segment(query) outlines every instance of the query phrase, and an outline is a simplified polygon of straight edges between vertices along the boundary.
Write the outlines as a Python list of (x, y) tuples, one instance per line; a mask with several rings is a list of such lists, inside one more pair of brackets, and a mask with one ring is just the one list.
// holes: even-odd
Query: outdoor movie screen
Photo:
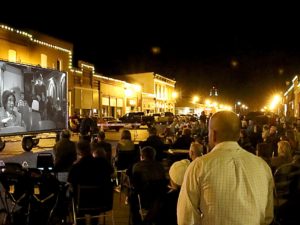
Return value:
[(30, 133), (39, 133), (64, 129), (67, 128), (67, 80), (66, 73), (60, 71), (42, 68), (36, 66), (32, 66), (3, 61), (0, 61), (0, 136)]

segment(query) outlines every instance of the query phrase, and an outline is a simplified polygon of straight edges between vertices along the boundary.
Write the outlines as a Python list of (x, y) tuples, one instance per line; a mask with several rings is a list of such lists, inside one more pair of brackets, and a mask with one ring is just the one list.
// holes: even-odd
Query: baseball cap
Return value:
[(169, 173), (170, 179), (176, 184), (180, 186), (182, 185), (185, 172), (188, 167), (188, 166), (190, 163), (191, 162), (187, 159), (184, 159), (173, 163), (170, 168)]

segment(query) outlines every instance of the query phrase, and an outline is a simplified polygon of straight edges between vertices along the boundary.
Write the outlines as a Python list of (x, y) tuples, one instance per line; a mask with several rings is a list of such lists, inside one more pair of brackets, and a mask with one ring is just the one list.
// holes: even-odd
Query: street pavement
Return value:
[[(21, 146), (21, 137), (7, 137), (3, 139), (7, 142), (5, 148), (0, 154), (0, 160), (3, 160), (5, 162), (16, 162), (21, 164), (25, 161), (28, 163), (29, 167), (36, 167), (37, 157), (38, 153), (52, 153), (52, 150), (55, 143), (55, 134), (53, 133), (51, 134), (43, 134), (37, 146), (29, 152), (24, 151)], [(121, 192), (114, 192), (114, 204), (113, 211), (116, 225), (127, 225), (129, 220), (129, 207), (125, 203), (125, 194)], [(147, 138), (148, 134), (146, 129), (137, 129), (135, 130), (131, 129), (132, 138), (134, 142), (138, 142)], [(121, 131), (117, 132), (113, 131), (107, 131), (106, 134), (106, 138), (112, 145), (114, 150), (118, 141), (121, 135)], [(73, 134), (71, 139), (78, 142), (79, 138), (78, 134)], [(107, 225), (112, 224), (111, 217), (107, 217), (106, 221), (105, 221)], [(1, 186), (1, 190), (3, 190)]]

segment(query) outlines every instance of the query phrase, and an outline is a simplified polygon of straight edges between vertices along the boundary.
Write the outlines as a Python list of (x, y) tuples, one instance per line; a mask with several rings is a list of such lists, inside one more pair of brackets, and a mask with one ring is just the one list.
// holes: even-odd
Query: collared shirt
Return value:
[(249, 225), (270, 224), (273, 218), (273, 189), (274, 185), (273, 178), (270, 168), (263, 160), (241, 148), (236, 142), (222, 142), (214, 147), (211, 152), (194, 160), (189, 166), (186, 172), (178, 201), (177, 210), (178, 225), (193, 225), (197, 224), (206, 225)]

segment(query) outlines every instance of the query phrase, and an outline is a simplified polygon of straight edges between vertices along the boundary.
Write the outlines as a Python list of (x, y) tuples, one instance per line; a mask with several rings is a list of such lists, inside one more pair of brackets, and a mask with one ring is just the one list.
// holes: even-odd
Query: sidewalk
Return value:
[[(115, 221), (115, 225), (128, 225), (129, 223), (129, 206), (127, 205), (125, 205), (125, 194), (121, 192), (121, 193), (119, 193), (115, 191), (114, 192), (114, 199), (113, 212)], [(108, 216), (107, 218), (106, 216), (105, 224), (108, 225), (112, 225), (112, 221), (110, 216)], [(121, 198), (120, 199), (120, 194), (121, 194)], [(110, 215), (110, 212), (107, 214)]]

